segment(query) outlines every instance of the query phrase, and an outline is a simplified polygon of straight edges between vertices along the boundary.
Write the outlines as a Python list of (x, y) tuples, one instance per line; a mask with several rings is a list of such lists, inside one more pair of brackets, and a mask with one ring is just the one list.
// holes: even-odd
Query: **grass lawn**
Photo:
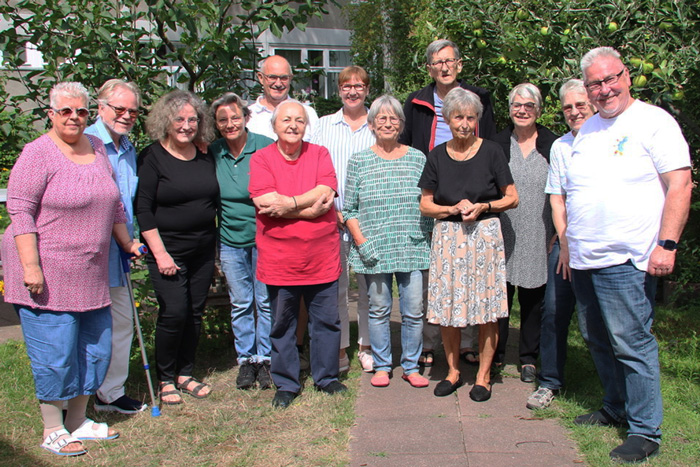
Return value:
[[(40, 449), (42, 427), (28, 359), (22, 343), (11, 341), (0, 346), (0, 405), (4, 408), (0, 413), (0, 465), (25, 466), (63, 465), (124, 466), (337, 466), (348, 464), (349, 430), (354, 421), (354, 403), (359, 382), (360, 371), (357, 360), (353, 359), (351, 371), (344, 383), (350, 388), (349, 394), (342, 396), (329, 396), (314, 390), (311, 378), (307, 378), (302, 395), (286, 410), (273, 409), (270, 404), (275, 390), (237, 390), (234, 383), (239, 369), (235, 364), (235, 353), (226, 338), (201, 342), (196, 375), (213, 385), (214, 391), (208, 399), (200, 401), (184, 394), (185, 404), (178, 406), (163, 406), (161, 417), (152, 417), (150, 410), (132, 417), (116, 414), (94, 413), (90, 402), (87, 416), (109, 424), (122, 433), (118, 440), (102, 442), (87, 441), (88, 454), (77, 458), (63, 458)], [(133, 360), (127, 393), (146, 398), (148, 393), (140, 358)]]
[[(39, 449), (42, 428), (28, 360), (22, 343), (11, 342), (0, 345), (0, 403), (5, 408), (0, 414), (0, 465), (27, 466), (71, 465), (134, 466), (339, 466), (349, 464), (349, 431), (354, 421), (354, 404), (359, 383), (360, 368), (355, 357), (356, 348), (350, 348), (352, 369), (345, 382), (350, 388), (348, 396), (332, 397), (316, 392), (309, 377), (301, 397), (287, 410), (272, 409), (270, 403), (274, 391), (240, 391), (235, 388), (236, 375), (235, 354), (227, 337), (220, 334), (209, 339), (204, 332), (198, 357), (198, 377), (203, 377), (215, 387), (212, 396), (202, 402), (185, 395), (186, 402), (183, 406), (164, 407), (160, 417), (151, 417), (150, 411), (131, 417), (101, 413), (95, 415), (90, 404), (87, 416), (107, 422), (123, 433), (119, 439), (109, 442), (86, 442), (90, 454), (77, 458), (61, 458)], [(654, 466), (700, 466), (700, 316), (696, 305), (678, 308), (658, 308), (655, 331), (660, 343), (664, 408), (662, 454), (647, 463)], [(572, 421), (575, 416), (600, 408), (602, 394), (597, 375), (576, 325), (573, 321), (571, 327), (566, 389), (549, 409), (539, 411), (536, 415), (558, 419), (569, 429), (588, 465), (597, 466), (612, 465), (607, 454), (627, 437), (624, 429), (573, 426)], [(144, 373), (135, 347), (128, 393), (147, 397)], [(516, 310), (510, 325), (517, 329), (520, 317)], [(356, 324), (351, 324), (351, 342), (355, 342)]]
[[(680, 308), (661, 307), (657, 309), (654, 330), (660, 345), (661, 385), (664, 407), (663, 436), (660, 455), (648, 461), (649, 466), (700, 466), (700, 334), (700, 315), (697, 304)], [(571, 421), (578, 415), (599, 409), (602, 405), (602, 391), (597, 374), (587, 349), (574, 322), (570, 332), (566, 379), (567, 390), (559, 396), (550, 408), (538, 412), (541, 416), (561, 418), (562, 422), (571, 432), (588, 465), (597, 466), (616, 465), (609, 460), (609, 452), (626, 439), (626, 429), (575, 426)]]

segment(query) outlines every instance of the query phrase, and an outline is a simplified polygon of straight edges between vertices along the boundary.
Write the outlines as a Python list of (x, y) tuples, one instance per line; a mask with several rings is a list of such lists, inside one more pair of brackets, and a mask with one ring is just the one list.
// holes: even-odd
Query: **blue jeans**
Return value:
[(220, 257), (221, 267), (227, 282), (231, 305), (231, 320), (235, 346), (239, 365), (248, 362), (254, 363), (269, 362), (271, 353), (270, 333), (272, 316), (268, 294), (267, 286), (256, 279), (257, 253), (257, 247), (237, 248), (220, 243)]
[(562, 275), (556, 273), (560, 251), (560, 245), (558, 239), (554, 244), (548, 258), (548, 277), (541, 323), (540, 351), (541, 369), (539, 376), (540, 386), (556, 391), (564, 386), (564, 372), (567, 350), (567, 343), (569, 326), (575, 307), (575, 297), (571, 281), (563, 279)]
[(423, 310), (423, 273), (419, 270), (409, 272), (401, 272), (365, 275), (369, 298), (369, 322), (370, 340), (373, 354), (375, 371), (390, 371), (392, 367), (392, 360), (390, 326), (390, 318), (392, 306), (392, 280), (394, 274), (398, 283), (400, 311), (402, 317), (401, 332), (401, 343), (402, 347), (401, 364), (403, 371), (406, 375), (419, 371), (418, 359), (422, 350)]
[(70, 400), (78, 396), (94, 394), (102, 384), (110, 364), (112, 333), (112, 320), (109, 306), (96, 310), (81, 312), (57, 312), (30, 308), (22, 305), (14, 305), (21, 322), (24, 339), (34, 378), (36, 397), (42, 401)]
[(618, 421), (626, 420), (629, 424), (628, 435), (638, 435), (658, 442), (663, 415), (660, 387), (660, 376), (658, 356), (658, 345), (651, 331), (654, 314), (653, 306), (656, 280), (645, 272), (638, 269), (629, 261), (623, 264), (600, 269), (584, 270), (572, 270), (574, 288), (579, 309), (579, 324), (584, 339), (587, 343), (604, 389), (603, 408)]

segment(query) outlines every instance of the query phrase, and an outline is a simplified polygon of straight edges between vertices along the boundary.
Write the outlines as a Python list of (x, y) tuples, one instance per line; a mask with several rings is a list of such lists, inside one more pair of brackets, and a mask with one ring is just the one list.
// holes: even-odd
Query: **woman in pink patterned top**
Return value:
[[(125, 214), (104, 146), (99, 139), (83, 134), (88, 118), (88, 93), (80, 83), (58, 83), (51, 91), (48, 115), (53, 125), (48, 133), (27, 144), (12, 170), (9, 182), (7, 207), (12, 221), (3, 238), (2, 251), (6, 295), (5, 301), (14, 304), (20, 318), (44, 425), (44, 442), (40, 446), (58, 455), (71, 456), (86, 453), (82, 440), (116, 438), (119, 434), (105, 424), (96, 423), (86, 417), (85, 411), (89, 398), (102, 384), (111, 357), (111, 322), (108, 273), (107, 269), (110, 239), (112, 235), (126, 252), (138, 255), (141, 244), (131, 239), (125, 225)], [(68, 402), (68, 412), (64, 422), (62, 414), (64, 401)]]

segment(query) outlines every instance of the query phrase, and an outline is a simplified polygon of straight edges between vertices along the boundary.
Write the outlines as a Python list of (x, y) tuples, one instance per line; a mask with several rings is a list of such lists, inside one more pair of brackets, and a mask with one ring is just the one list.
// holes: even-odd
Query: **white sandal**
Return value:
[(79, 428), (72, 432), (71, 435), (79, 440), (109, 440), (117, 438), (120, 434), (118, 432), (112, 435), (109, 434), (109, 426), (105, 423), (98, 423), (86, 417), (86, 419)]
[(74, 437), (65, 429), (61, 428), (49, 434), (41, 445), (42, 448), (61, 456), (79, 456), (87, 453), (87, 450), (83, 448), (83, 450), (62, 452), (63, 448), (72, 443), (80, 443), (82, 446), (82, 442)]

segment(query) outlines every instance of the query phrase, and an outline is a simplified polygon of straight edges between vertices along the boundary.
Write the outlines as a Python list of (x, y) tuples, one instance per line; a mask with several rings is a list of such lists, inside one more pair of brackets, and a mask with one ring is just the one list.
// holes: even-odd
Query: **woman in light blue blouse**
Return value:
[(368, 122), (376, 138), (376, 145), (353, 155), (348, 164), (346, 188), (343, 215), (354, 242), (348, 261), (357, 273), (365, 274), (369, 297), (369, 326), (375, 373), (371, 381), (372, 386), (385, 387), (389, 385), (392, 360), (390, 334), (390, 316), (392, 305), (392, 284), (394, 275), (398, 284), (402, 322), (401, 331), (403, 379), (415, 387), (428, 387), (428, 380), (419, 374), (418, 359), (422, 349), (423, 271), (429, 267), (430, 232), (433, 220), (422, 217), (419, 210), (420, 190), (417, 185), (425, 163), (425, 156), (420, 151), (398, 143), (398, 137), (404, 128), (405, 118), (400, 104), (394, 97), (382, 96), (373, 102), (368, 115)]

